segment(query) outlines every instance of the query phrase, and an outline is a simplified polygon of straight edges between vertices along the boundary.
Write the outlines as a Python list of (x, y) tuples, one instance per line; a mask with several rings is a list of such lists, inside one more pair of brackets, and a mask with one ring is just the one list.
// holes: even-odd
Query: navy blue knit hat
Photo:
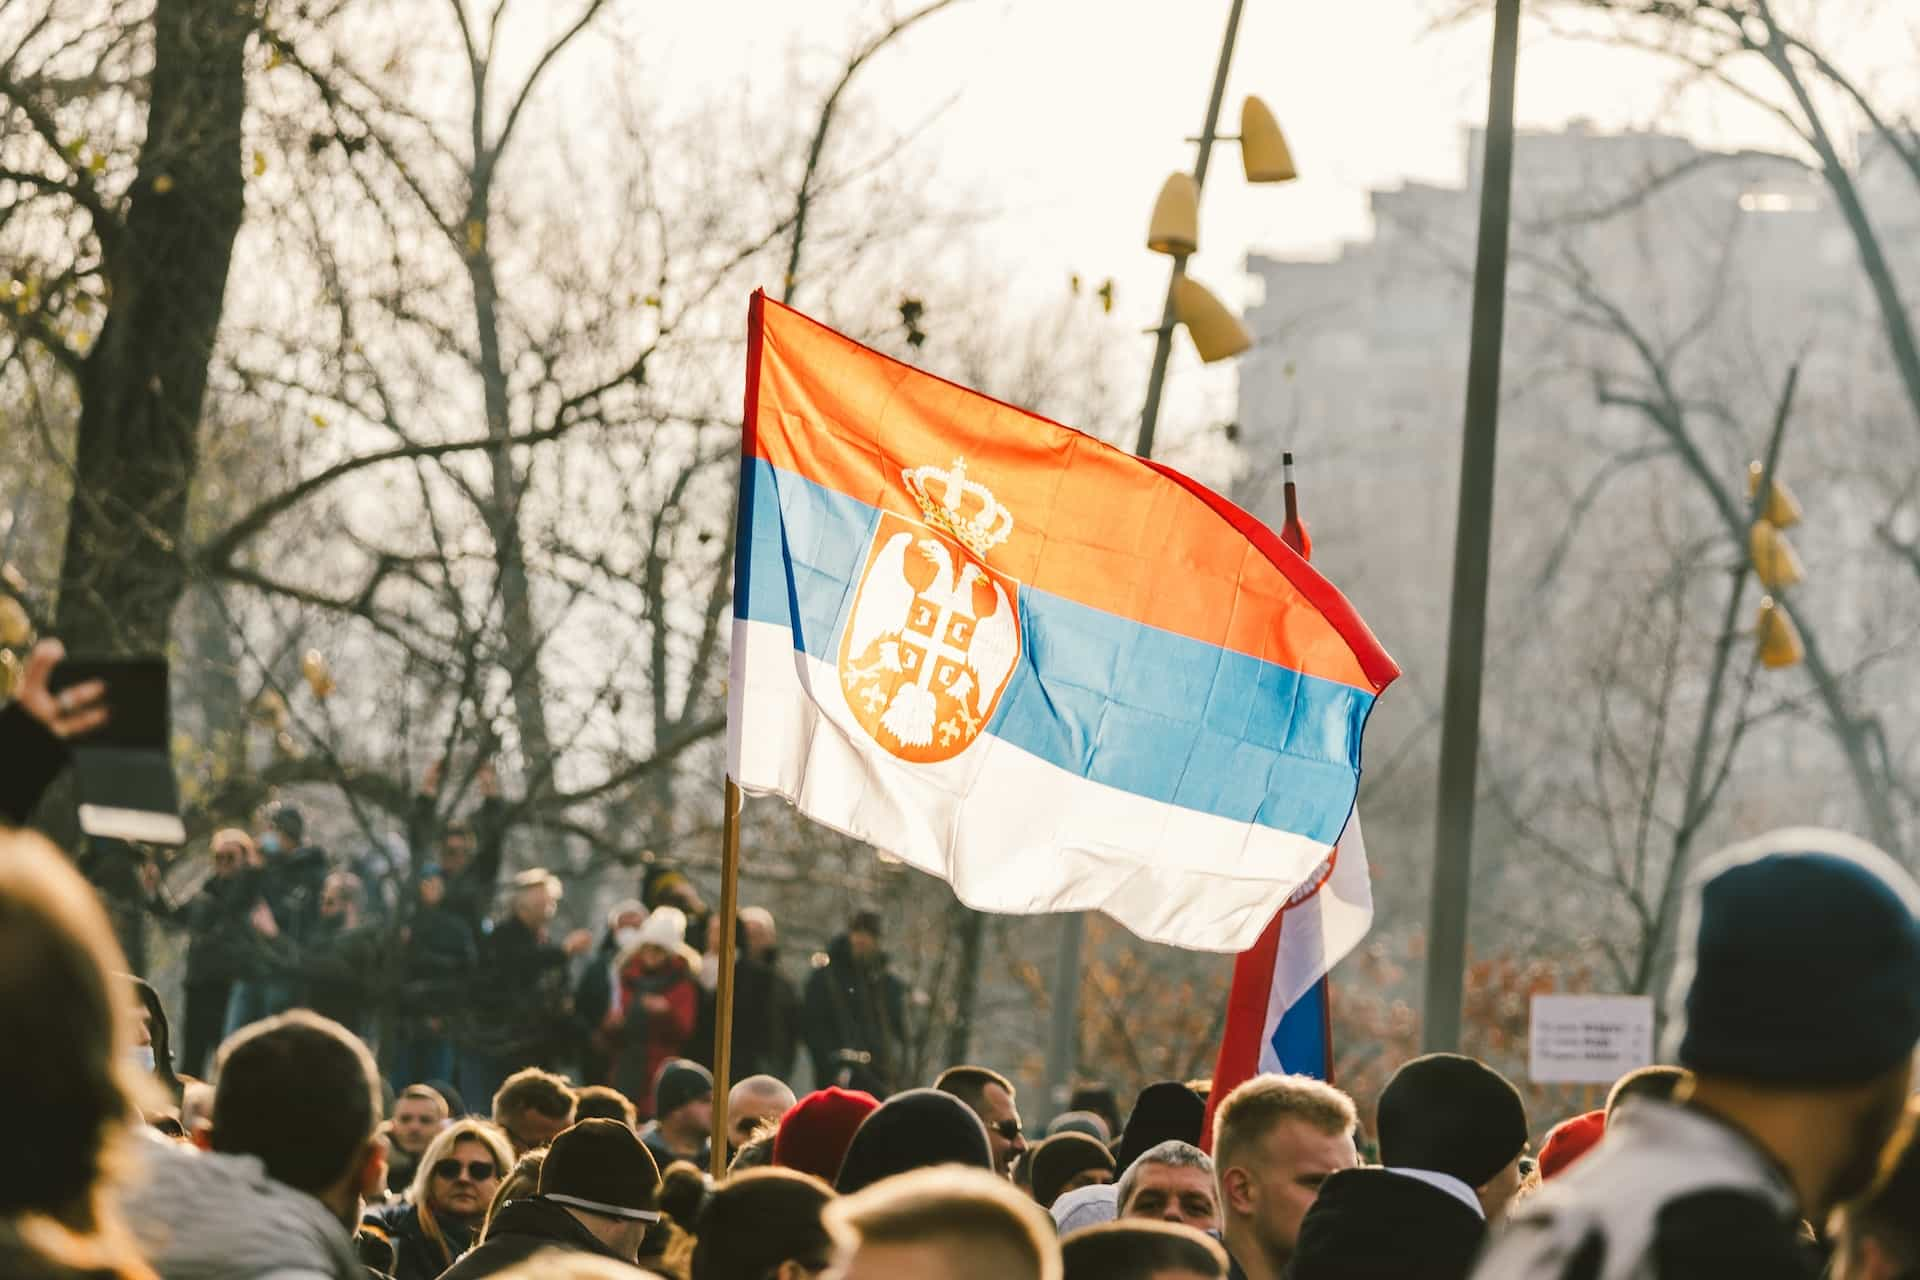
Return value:
[(1920, 1040), (1920, 891), (1908, 874), (1877, 849), (1842, 833), (1805, 828), (1777, 831), (1729, 850), (1702, 868), (1690, 892), (1675, 993), (1684, 993), (1684, 1019), (1675, 1060), (1697, 1073), (1779, 1086), (1830, 1087), (1866, 1083), (1900, 1064)]
[(712, 1100), (713, 1095), (713, 1080), (709, 1071), (699, 1064), (687, 1059), (672, 1059), (663, 1064), (657, 1076), (655, 1086), (655, 1116), (663, 1120), (689, 1103)]
[(921, 1168), (952, 1164), (990, 1170), (994, 1167), (987, 1131), (977, 1115), (964, 1103), (950, 1095), (920, 1087), (893, 1096), (864, 1119), (847, 1150), (836, 1180), (836, 1191), (848, 1196), (884, 1179)]

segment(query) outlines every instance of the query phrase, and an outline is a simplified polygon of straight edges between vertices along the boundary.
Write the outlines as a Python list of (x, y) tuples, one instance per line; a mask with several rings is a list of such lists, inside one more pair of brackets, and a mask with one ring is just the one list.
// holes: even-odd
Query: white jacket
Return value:
[(138, 1163), (122, 1197), (123, 1211), (153, 1268), (163, 1280), (364, 1280), (366, 1272), (356, 1259), (349, 1231), (319, 1199), (273, 1180), (256, 1157), (199, 1153), (174, 1142), (152, 1142), (139, 1144)]
[(1732, 1126), (1697, 1110), (1644, 1099), (1629, 1099), (1620, 1106), (1602, 1141), (1573, 1167), (1522, 1202), (1474, 1272), (1474, 1280), (1549, 1280), (1566, 1274), (1577, 1252), (1602, 1246), (1596, 1280), (1644, 1280), (1655, 1275), (1649, 1261), (1661, 1209), (1675, 1201), (1708, 1190), (1745, 1194), (1785, 1225), (1798, 1219), (1797, 1197), (1784, 1172), (1761, 1149)]

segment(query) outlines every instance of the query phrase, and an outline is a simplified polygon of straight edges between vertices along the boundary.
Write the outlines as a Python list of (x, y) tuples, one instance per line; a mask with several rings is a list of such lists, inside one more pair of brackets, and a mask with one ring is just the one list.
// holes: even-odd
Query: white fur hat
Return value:
[(677, 908), (663, 905), (652, 912), (640, 929), (633, 947), (652, 945), (670, 952), (679, 951), (685, 944), (687, 921), (684, 912)]

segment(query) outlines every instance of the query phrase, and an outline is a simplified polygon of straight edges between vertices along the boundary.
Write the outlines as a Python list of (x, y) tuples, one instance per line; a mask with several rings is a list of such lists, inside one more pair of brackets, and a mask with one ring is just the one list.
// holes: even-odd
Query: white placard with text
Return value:
[(1649, 996), (1537, 995), (1532, 997), (1529, 1045), (1529, 1077), (1535, 1084), (1610, 1084), (1626, 1073), (1653, 1062), (1654, 1006)]

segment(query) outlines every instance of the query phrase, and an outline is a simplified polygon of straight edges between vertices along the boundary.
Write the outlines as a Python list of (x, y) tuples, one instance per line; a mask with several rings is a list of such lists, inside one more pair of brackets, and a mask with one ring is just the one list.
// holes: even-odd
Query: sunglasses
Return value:
[[(474, 1161), (465, 1163), (464, 1168), (468, 1179), (476, 1183), (491, 1180), (496, 1175), (496, 1165), (489, 1161)], [(432, 1169), (433, 1175), (446, 1180), (457, 1180), (462, 1172), (463, 1164), (458, 1159), (448, 1158), (437, 1162)]]
[(1002, 1139), (1010, 1142), (1020, 1140), (1023, 1136), (1023, 1129), (1019, 1120), (1007, 1119), (995, 1123), (988, 1127)]

